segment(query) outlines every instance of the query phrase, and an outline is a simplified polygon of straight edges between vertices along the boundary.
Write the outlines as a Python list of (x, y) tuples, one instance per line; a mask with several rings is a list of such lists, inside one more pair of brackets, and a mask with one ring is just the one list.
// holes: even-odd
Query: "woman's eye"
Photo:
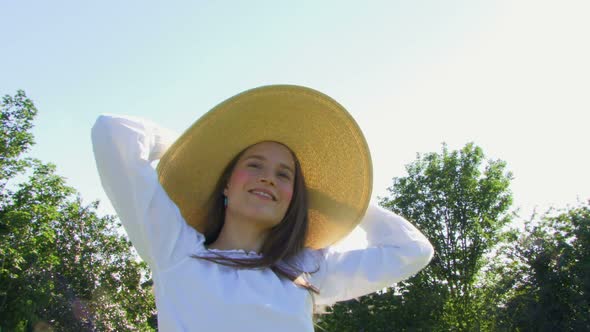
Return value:
[(285, 179), (289, 180), (290, 178), (289, 174), (285, 173), (279, 173), (278, 176), (281, 177), (285, 178)]
[(260, 165), (255, 163), (250, 163), (252, 164), (248, 164), (247, 166), (253, 168), (260, 168)]

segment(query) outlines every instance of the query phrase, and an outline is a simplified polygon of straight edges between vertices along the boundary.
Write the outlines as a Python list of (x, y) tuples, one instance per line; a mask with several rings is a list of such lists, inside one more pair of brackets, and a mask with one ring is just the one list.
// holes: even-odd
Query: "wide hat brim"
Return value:
[(328, 96), (309, 88), (290, 85), (273, 85), (252, 89), (225, 100), (200, 118), (176, 140), (161, 159), (157, 168), (159, 180), (171, 199), (175, 202), (186, 221), (203, 234), (205, 225), (206, 205), (223, 170), (236, 155), (249, 146), (264, 141), (280, 142), (290, 148), (299, 159), (309, 195), (309, 227), (305, 245), (315, 249), (328, 247), (349, 234), (360, 221), (368, 206), (372, 189), (372, 165), (369, 149), (361, 130), (350, 114), (338, 103)]

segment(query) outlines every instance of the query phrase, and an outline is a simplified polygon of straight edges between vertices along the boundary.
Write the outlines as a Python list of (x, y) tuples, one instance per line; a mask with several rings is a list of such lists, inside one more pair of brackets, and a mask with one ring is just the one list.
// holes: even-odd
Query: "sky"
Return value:
[(370, 146), (374, 167), (373, 199), (386, 195), (393, 178), (406, 175), (404, 166), (414, 161), (417, 153), (440, 152), (443, 141), (453, 150), (472, 142), (481, 147), (488, 158), (505, 160), (513, 176), (514, 206), (525, 219), (535, 208), (562, 207), (590, 199), (589, 113), (590, 109), (590, 2), (584, 0), (540, 1), (286, 1), (166, 1), (20, 1), (0, 0), (0, 95), (14, 95), (18, 89), (23, 89), (39, 109), (33, 132), (37, 141), (29, 155), (57, 165), (58, 173), (80, 192), (85, 201), (101, 200), (101, 213), (114, 213), (100, 185), (92, 153), (90, 130), (99, 113), (116, 113), (145, 117), (180, 133), (219, 102), (242, 91), (266, 84), (295, 84), (308, 86), (328, 94), (347, 108), (362, 129)]

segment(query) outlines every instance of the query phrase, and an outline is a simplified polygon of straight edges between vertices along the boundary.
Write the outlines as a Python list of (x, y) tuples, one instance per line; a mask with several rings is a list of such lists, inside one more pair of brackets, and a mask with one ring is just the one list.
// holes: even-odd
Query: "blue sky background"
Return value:
[(383, 196), (393, 177), (405, 175), (404, 165), (413, 161), (417, 154), (440, 150), (444, 141), (454, 150), (472, 141), (481, 146), (488, 157), (505, 160), (514, 176), (515, 207), (521, 207), (525, 218), (534, 207), (563, 206), (590, 198), (589, 116), (590, 106), (590, 42), (590, 6), (588, 1), (248, 1), (99, 1), (0, 1), (0, 94), (5, 95), (24, 89), (40, 110), (34, 131), (37, 143), (31, 155), (57, 164), (59, 173), (88, 200), (101, 199), (103, 213), (114, 213), (101, 188), (93, 160), (89, 129), (100, 112), (120, 113), (146, 117), (180, 133), (206, 111), (229, 96), (256, 86), (280, 83), (306, 85), (330, 95), (348, 108), (364, 131), (372, 151), (375, 175), (374, 196)]

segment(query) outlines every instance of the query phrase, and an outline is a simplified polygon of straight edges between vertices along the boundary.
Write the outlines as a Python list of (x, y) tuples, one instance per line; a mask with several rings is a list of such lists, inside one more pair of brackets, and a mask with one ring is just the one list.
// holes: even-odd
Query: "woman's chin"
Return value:
[(279, 216), (275, 213), (262, 209), (260, 210), (253, 211), (246, 216), (254, 222), (259, 225), (263, 225), (269, 228), (273, 227), (279, 224), (283, 217), (284, 216)]

